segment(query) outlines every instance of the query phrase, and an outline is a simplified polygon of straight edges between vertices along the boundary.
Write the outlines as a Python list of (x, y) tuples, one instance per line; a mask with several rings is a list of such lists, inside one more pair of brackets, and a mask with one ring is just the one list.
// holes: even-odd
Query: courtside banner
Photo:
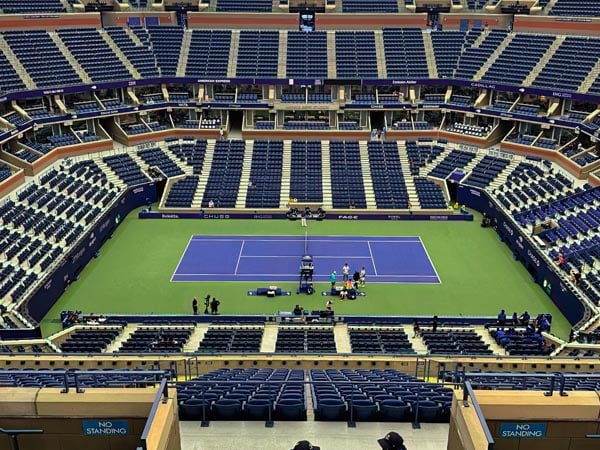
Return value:
[(133, 187), (120, 196), (101, 217), (92, 230), (88, 231), (75, 247), (67, 254), (61, 256), (61, 263), (51, 274), (47, 276), (27, 303), (30, 316), (38, 322), (44, 317), (69, 285), (77, 280), (79, 274), (91, 259), (95, 257), (102, 246), (111, 236), (130, 211), (157, 200), (156, 188), (154, 184), (150, 183), (145, 185)]
[(561, 278), (561, 274), (556, 272), (554, 266), (550, 264), (539, 248), (535, 245), (521, 228), (491, 199), (486, 191), (463, 185), (459, 185), (457, 191), (457, 199), (459, 203), (487, 215), (494, 220), (496, 231), (501, 239), (512, 250), (514, 257), (522, 263), (531, 275), (534, 282), (540, 285), (572, 325), (582, 320), (585, 314), (586, 307), (573, 291)]

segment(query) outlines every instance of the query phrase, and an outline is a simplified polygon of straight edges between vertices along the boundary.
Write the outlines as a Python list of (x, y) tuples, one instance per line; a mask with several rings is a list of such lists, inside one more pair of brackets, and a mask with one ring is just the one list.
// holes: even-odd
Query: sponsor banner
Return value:
[[(213, 213), (205, 211), (193, 212), (163, 213), (154, 211), (143, 211), (138, 214), (139, 219), (287, 219), (287, 215), (284, 213), (267, 214), (249, 213)], [(408, 214), (369, 214), (365, 213), (351, 214), (335, 214), (331, 213), (326, 216), (325, 220), (390, 220), (394, 221), (405, 220), (421, 220), (444, 221), (473, 221), (473, 214)]]
[(323, 85), (360, 85), (387, 86), (420, 85), (463, 86), (475, 88), (491, 89), (522, 94), (539, 95), (561, 98), (571, 98), (577, 100), (598, 103), (600, 96), (573, 92), (567, 92), (513, 85), (478, 82), (468, 80), (432, 79), (323, 79), (306, 78), (302, 79), (274, 78), (222, 78), (163, 77), (165, 78), (151, 78), (136, 80), (127, 80), (87, 85), (68, 86), (8, 93), (5, 97), (6, 101), (29, 98), (38, 98), (46, 95), (63, 94), (70, 94), (108, 89), (115, 89), (127, 87), (169, 84), (221, 84), (244, 85), (298, 85), (302, 86)]
[(576, 296), (572, 291), (564, 286), (559, 274), (555, 272), (554, 267), (548, 264), (538, 247), (530, 242), (523, 230), (519, 227), (490, 199), (485, 191), (462, 185), (457, 187), (457, 196), (458, 202), (470, 208), (486, 214), (495, 221), (496, 230), (500, 237), (511, 249), (515, 257), (525, 266), (535, 282), (540, 285), (572, 325), (578, 323), (584, 316), (586, 307)]

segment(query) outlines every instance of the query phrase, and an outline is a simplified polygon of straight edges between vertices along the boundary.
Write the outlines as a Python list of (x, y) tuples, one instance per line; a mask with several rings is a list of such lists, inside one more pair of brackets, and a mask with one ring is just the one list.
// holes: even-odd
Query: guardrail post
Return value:
[(269, 402), (268, 417), (265, 423), (265, 427), (269, 428), (273, 427), (272, 413), (273, 409), (273, 405), (271, 397), (269, 397)]
[(421, 427), (419, 421), (419, 406), (421, 390), (421, 386), (419, 385), (417, 392), (417, 397), (416, 406), (415, 417), (411, 427), (414, 429), (420, 429)]
[(201, 427), (207, 427), (209, 426), (209, 422), (206, 418), (206, 407), (204, 395), (204, 390), (202, 390), (202, 402), (203, 400), (202, 409), (202, 416)]
[[(347, 423), (347, 426), (351, 428), (355, 428), (356, 424), (353, 417), (353, 398), (354, 394), (352, 393), (350, 397), (349, 410), (349, 419)], [(357, 386), (353, 384), (352, 386), (353, 390), (353, 392), (356, 387)]]
[(68, 373), (66, 370), (63, 375), (64, 383), (64, 387), (61, 391), (61, 393), (69, 393), (69, 386), (68, 377)]
[(553, 392), (554, 392), (556, 376), (554, 374), (550, 380), (550, 386), (549, 391), (544, 392), (544, 396), (553, 396)]
[(79, 382), (76, 370), (75, 372), (73, 372), (74, 381), (75, 385), (75, 389), (76, 393), (84, 393), (85, 391), (84, 389), (79, 387)]
[(559, 395), (562, 396), (568, 396), (568, 393), (563, 389), (565, 389), (565, 385), (566, 379), (563, 373), (559, 373), (560, 380), (560, 384)]

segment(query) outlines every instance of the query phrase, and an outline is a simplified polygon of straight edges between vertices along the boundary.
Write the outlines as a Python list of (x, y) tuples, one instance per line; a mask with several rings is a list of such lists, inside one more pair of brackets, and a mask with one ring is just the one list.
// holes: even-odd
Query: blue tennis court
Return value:
[(419, 236), (389, 237), (349, 236), (298, 236), (191, 236), (171, 279), (175, 282), (228, 281), (298, 282), (300, 261), (306, 250), (313, 257), (315, 269), (313, 282), (328, 282), (330, 273), (336, 270), (340, 281), (342, 267), (347, 261), (352, 273), (366, 267), (367, 283), (414, 283), (437, 284), (441, 281), (422, 241)]

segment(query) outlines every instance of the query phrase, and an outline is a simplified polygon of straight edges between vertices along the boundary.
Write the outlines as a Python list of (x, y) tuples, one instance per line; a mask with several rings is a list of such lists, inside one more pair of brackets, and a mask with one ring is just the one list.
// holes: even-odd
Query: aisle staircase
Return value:
[(253, 148), (254, 140), (245, 140), (245, 150), (242, 170), (236, 203), (235, 208), (245, 208), (248, 189), (248, 184), (250, 180), (252, 162), (253, 152)]
[(344, 323), (338, 322), (333, 328), (334, 336), (336, 347), (336, 353), (345, 353), (347, 354), (352, 353), (352, 348), (348, 330), (348, 325)]
[(472, 80), (479, 81), (485, 74), (511, 42), (515, 35), (514, 33), (509, 33), (491, 55), (488, 59), (480, 68), (476, 73)]
[(413, 208), (419, 208), (420, 204), (419, 199), (413, 177), (410, 171), (410, 167), (409, 160), (406, 150), (406, 145), (405, 141), (399, 141), (398, 144), (399, 156), (401, 164), (401, 169), (404, 176), (407, 192), (409, 197), (409, 201)]
[(429, 78), (433, 79), (438, 78), (437, 66), (435, 58), (435, 55), (432, 43), (431, 34), (427, 32), (423, 32), (423, 39), (428, 71), (429, 75)]
[(535, 79), (541, 72), (548, 62), (554, 55), (566, 38), (566, 35), (555, 36), (555, 39), (545, 53), (536, 64), (530, 73), (528, 74), (523, 83), (523, 86), (530, 86)]
[(288, 30), (279, 30), (279, 39), (278, 62), (277, 77), (281, 79), (287, 78), (286, 77), (287, 50), (287, 40)]
[(57, 32), (53, 31), (49, 31), (48, 34), (53, 41), (61, 52), (65, 57), (69, 63), (80, 77), (83, 80), (84, 84), (91, 84), (92, 80), (91, 78), (79, 63), (68, 48), (60, 38)]
[(600, 76), (600, 60), (599, 58), (594, 66), (589, 72), (578, 88), (577, 92), (587, 92), (594, 83), (596, 79)]
[(446, 145), (443, 151), (434, 159), (429, 163), (419, 169), (419, 176), (426, 176), (435, 167), (450, 153), (453, 148), (450, 146)]
[(421, 337), (417, 336), (417, 337), (413, 336), (413, 329), (412, 325), (405, 325), (403, 328), (407, 335), (408, 340), (411, 344), (414, 351), (419, 355), (428, 353), (428, 349)]
[(237, 68), (237, 58), (239, 46), (240, 34), (240, 30), (232, 30), (231, 35), (230, 47), (229, 54), (229, 59), (227, 73), (227, 77), (232, 78), (236, 76)]
[(191, 208), (196, 209), (200, 209), (202, 205), (202, 201), (204, 193), (208, 180), (212, 164), (214, 153), (215, 145), (215, 141), (216, 140), (212, 139), (207, 140), (207, 144), (204, 161), (201, 174), (199, 176), (198, 184), (194, 195), (192, 203)]
[[(199, 346), (209, 328), (209, 323), (197, 323), (194, 328), (193, 331), (188, 340), (184, 345), (183, 352), (188, 353), (192, 353), (198, 351)], [(202, 303), (201, 299), (199, 302)]]
[(334, 79), (337, 77), (336, 58), (336, 46), (335, 31), (331, 30), (327, 30), (327, 70), (329, 79)]
[(124, 342), (128, 340), (138, 327), (138, 324), (127, 324), (121, 332), (106, 348), (105, 353), (112, 353), (118, 351), (121, 347)]
[(280, 208), (287, 208), (288, 203), (290, 196), (290, 189), (291, 167), (291, 140), (283, 140), (283, 151), (282, 170), (281, 189), (280, 204)]
[(483, 342), (489, 345), (489, 349), (496, 355), (506, 355), (507, 353), (505, 349), (496, 343), (495, 339), (491, 335), (488, 329), (483, 326), (474, 326), (475, 330), (477, 334), (481, 336)]
[(133, 79), (142, 79), (141, 75), (131, 62), (130, 62), (126, 56), (108, 33), (104, 30), (100, 28), (99, 33), (100, 35), (110, 48), (117, 57), (123, 64), (127, 69), (131, 75)]
[(378, 78), (383, 79), (387, 79), (387, 70), (385, 54), (385, 49), (383, 35), (383, 30), (375, 30), (374, 33), (376, 51), (376, 55), (378, 71)]
[(261, 353), (274, 353), (276, 348), (276, 344), (278, 333), (278, 323), (268, 323), (264, 325), (264, 330), (260, 350)]
[(0, 50), (4, 55), (11, 65), (15, 70), (21, 79), (21, 81), (25, 84), (26, 88), (32, 90), (36, 88), (36, 84), (27, 72), (25, 68), (17, 57), (14, 53), (9, 45), (0, 33)]
[(126, 183), (123, 182), (116, 174), (103, 160), (104, 154), (96, 154), (92, 156), (92, 160), (97, 164), (104, 174), (106, 174), (107, 180), (108, 183), (112, 183), (116, 186), (122, 189), (126, 188)]
[(501, 172), (498, 175), (490, 184), (488, 187), (488, 189), (494, 190), (505, 184), (508, 179), (508, 177), (513, 170), (518, 166), (519, 162), (514, 158), (505, 169)]
[(323, 207), (326, 211), (333, 208), (332, 194), (331, 171), (330, 152), (329, 141), (322, 141), (321, 146), (322, 166), (321, 164), (322, 174)]
[(462, 170), (468, 175), (477, 164), (485, 157), (487, 153), (483, 151), (479, 151), (476, 155), (468, 164), (464, 166)]
[(367, 209), (376, 209), (377, 207), (373, 186), (373, 182), (371, 173), (370, 168), (368, 150), (367, 141), (359, 141), (360, 156), (362, 172), (363, 176), (363, 183), (365, 192), (366, 202)]
[(490, 28), (486, 29), (476, 38), (471, 47), (474, 48), (479, 48), (485, 40), (489, 34), (490, 30)]
[(176, 71), (176, 77), (184, 77), (186, 73), (187, 64), (192, 35), (192, 30), (186, 29), (183, 34), (178, 64)]

